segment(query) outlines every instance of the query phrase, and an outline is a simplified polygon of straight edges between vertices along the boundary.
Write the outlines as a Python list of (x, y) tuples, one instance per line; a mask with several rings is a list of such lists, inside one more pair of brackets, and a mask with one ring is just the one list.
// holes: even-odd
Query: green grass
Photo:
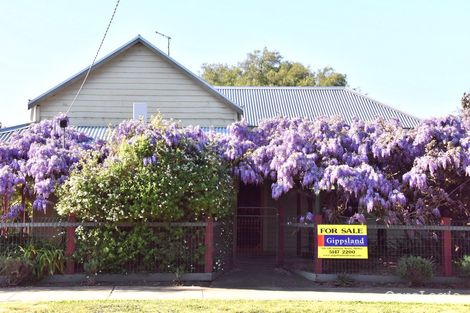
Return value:
[(161, 301), (74, 301), (27, 303), (22, 302), (8, 303), (0, 303), (0, 312), (71, 312), (75, 313), (94, 312), (215, 312), (295, 312), (356, 313), (382, 312), (386, 313), (397, 312), (429, 313), (442, 312), (470, 312), (470, 305), (450, 305), (406, 303), (389, 302), (385, 303), (375, 302), (320, 302), (298, 301), (232, 301), (210, 300), (163, 300)]

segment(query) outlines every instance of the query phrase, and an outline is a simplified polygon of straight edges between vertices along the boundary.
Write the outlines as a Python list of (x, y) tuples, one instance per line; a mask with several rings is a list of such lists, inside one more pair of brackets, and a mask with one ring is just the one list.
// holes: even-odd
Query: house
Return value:
[[(88, 134), (100, 138), (104, 136), (109, 126), (116, 125), (126, 119), (133, 118), (136, 112), (150, 116), (160, 112), (164, 118), (171, 118), (182, 121), (182, 125), (198, 125), (204, 128), (215, 128), (221, 131), (228, 125), (243, 118), (252, 126), (257, 126), (261, 120), (278, 116), (315, 118), (322, 116), (341, 116), (350, 122), (355, 117), (367, 121), (380, 116), (386, 119), (399, 119), (404, 127), (411, 128), (419, 124), (419, 119), (345, 87), (224, 87), (212, 86), (207, 83), (139, 35), (94, 64), (84, 87), (71, 108), (70, 106), (88, 70), (86, 68), (58, 85), (29, 101), (28, 106), (32, 122), (49, 119), (61, 112), (68, 112), (72, 124)], [(14, 127), (0, 131), (0, 140), (6, 140), (9, 132), (14, 131)], [(24, 129), (25, 125), (18, 125), (18, 130)]]
[(85, 84), (73, 106), (69, 108), (89, 68), (87, 68), (32, 100), (28, 104), (32, 122), (49, 119), (61, 112), (68, 112), (72, 124), (79, 126), (102, 126), (117, 125), (123, 120), (133, 117), (134, 104), (146, 104), (146, 114), (153, 115), (159, 112), (166, 118), (180, 119), (183, 125), (199, 125), (203, 127), (223, 127), (239, 119), (242, 112), (241, 108), (218, 92), (211, 86), (140, 36), (132, 40), (105, 57), (94, 65)]
[[(216, 87), (210, 85), (139, 35), (96, 63), (92, 68), (85, 84), (74, 104), (70, 106), (87, 72), (87, 68), (30, 101), (28, 105), (32, 123), (51, 118), (62, 112), (67, 112), (72, 125), (95, 139), (105, 139), (109, 137), (109, 126), (114, 126), (126, 119), (151, 116), (160, 112), (164, 117), (180, 120), (183, 125), (198, 125), (204, 128), (224, 132), (229, 124), (244, 118), (250, 126), (256, 126), (264, 119), (278, 116), (316, 118), (322, 116), (342, 116), (347, 122), (356, 117), (365, 121), (373, 120), (378, 117), (400, 120), (405, 128), (413, 128), (419, 123), (419, 119), (345, 87)], [(269, 186), (241, 186), (240, 191), (236, 241), (239, 252), (250, 254), (269, 254), (276, 250), (277, 245), (276, 238), (278, 219), (277, 207), (281, 206), (286, 209), (288, 220), (312, 210), (315, 197), (296, 191), (290, 193), (277, 202), (271, 200)], [(21, 132), (28, 128), (27, 124), (0, 130), (0, 141), (7, 141), (13, 132)], [(296, 242), (287, 243), (297, 250), (302, 237)]]

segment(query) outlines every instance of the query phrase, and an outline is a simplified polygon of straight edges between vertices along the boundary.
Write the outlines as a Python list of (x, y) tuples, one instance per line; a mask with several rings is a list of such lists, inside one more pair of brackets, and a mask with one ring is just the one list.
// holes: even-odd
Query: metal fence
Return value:
[[(232, 247), (231, 240), (232, 232), (225, 230), (232, 226), (217, 222), (210, 222), (210, 232), (208, 232), (208, 222), (187, 222), (183, 223), (148, 223), (142, 224), (150, 229), (156, 241), (150, 243), (148, 254), (137, 254), (127, 261), (109, 269), (107, 273), (163, 273), (167, 272), (192, 273), (198, 273), (222, 270), (230, 266)], [(65, 256), (71, 256), (67, 259), (72, 261), (72, 271), (68, 267), (67, 272), (83, 272), (86, 266), (83, 257), (79, 258), (77, 252), (85, 245), (76, 238), (76, 230), (79, 226), (82, 232), (87, 232), (100, 227), (108, 227), (104, 224), (87, 222), (83, 223), (70, 222), (54, 219), (45, 219), (40, 222), (28, 223), (0, 223), (0, 256), (9, 256), (20, 255), (22, 250), (29, 245), (46, 246), (63, 249)], [(116, 236), (131, 231), (140, 224), (125, 223), (116, 225)], [(208, 261), (210, 266), (205, 265)], [(101, 247), (97, 244), (97, 248)]]
[[(446, 262), (453, 268), (453, 273), (458, 275), (459, 269), (458, 263), (464, 255), (470, 255), (470, 227), (453, 225), (414, 226), (408, 225), (368, 225), (368, 259), (321, 259), (322, 273), (339, 273), (372, 274), (378, 275), (395, 273), (398, 261), (401, 257), (410, 255), (423, 257), (432, 261), (436, 274), (444, 275)], [(315, 242), (316, 234), (316, 227), (312, 224), (289, 223), (286, 228), (286, 266), (296, 269), (315, 272), (314, 264), (317, 254)], [(446, 243), (445, 238), (446, 232), (450, 240)], [(447, 250), (449, 260), (445, 260), (446, 256)]]
[(229, 270), (233, 265), (233, 220), (223, 220), (215, 223), (213, 229), (214, 238), (213, 247), (214, 247), (213, 256), (214, 263), (213, 264), (213, 272), (219, 272)]
[(235, 218), (236, 240), (236, 244), (234, 248), (237, 261), (245, 261), (249, 259), (257, 259), (270, 260), (274, 261), (278, 251), (278, 226), (279, 216), (276, 208), (270, 207), (239, 207)]
[[(234, 219), (236, 224), (232, 225), (233, 220), (191, 223), (146, 223), (157, 239), (150, 248), (162, 253), (140, 254), (108, 271), (118, 273), (157, 273), (170, 272), (191, 273), (214, 272), (230, 269), (234, 256), (241, 257), (248, 255), (255, 258), (274, 265), (281, 256), (285, 267), (318, 273), (315, 242), (316, 238), (316, 229), (314, 224), (287, 223), (281, 233), (279, 229), (279, 216), (275, 210), (255, 211), (248, 208)], [(470, 227), (466, 223), (453, 221), (451, 225), (416, 226), (404, 225), (400, 226), (368, 225), (368, 259), (321, 259), (321, 273), (394, 274), (399, 258), (408, 255), (422, 256), (432, 261), (437, 275), (448, 275), (445, 266), (449, 266), (454, 275), (459, 275), (458, 262), (466, 255), (470, 255)], [(89, 230), (107, 225), (95, 223), (73, 223), (51, 219), (45, 219), (39, 222), (29, 223), (0, 223), (0, 257), (22, 252), (19, 250), (30, 244), (51, 246), (61, 249), (69, 256), (80, 249), (81, 242), (75, 236), (75, 229), (79, 226)], [(84, 272), (84, 262), (71, 256), (74, 272)], [(138, 224), (119, 224), (120, 231), (130, 230)], [(278, 252), (282, 241), (282, 255)], [(163, 253), (165, 258), (160, 258)], [(280, 235), (284, 238), (280, 241)]]
[(9, 256), (19, 253), (21, 248), (24, 248), (30, 244), (49, 244), (53, 246), (65, 249), (65, 229), (64, 222), (49, 218), (45, 218), (40, 221), (28, 223), (0, 223), (0, 256)]

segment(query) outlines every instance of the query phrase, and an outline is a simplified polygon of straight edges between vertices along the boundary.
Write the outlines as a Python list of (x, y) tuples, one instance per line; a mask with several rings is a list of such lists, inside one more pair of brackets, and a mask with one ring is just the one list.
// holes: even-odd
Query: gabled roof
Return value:
[(410, 115), (348, 88), (342, 87), (213, 87), (229, 99), (243, 108), (244, 118), (250, 126), (257, 126), (261, 120), (281, 116), (292, 118), (296, 117), (312, 119), (324, 116), (340, 116), (350, 123), (355, 118), (365, 121), (371, 121), (379, 117), (389, 120), (398, 119), (404, 128), (415, 128), (421, 120), (414, 116)]
[[(219, 93), (210, 85), (193, 73), (145, 39), (139, 35), (138, 36), (106, 56), (93, 65), (91, 72), (96, 69), (104, 65), (114, 58), (127, 50), (137, 44), (142, 44), (148, 48), (157, 55), (159, 56), (165, 61), (179, 70), (200, 86), (237, 112), (242, 114), (242, 109), (237, 105)], [(49, 90), (34, 99), (29, 101), (28, 106), (28, 110), (39, 104), (46, 99), (68, 86), (83, 78), (88, 70), (89, 66), (75, 75)]]

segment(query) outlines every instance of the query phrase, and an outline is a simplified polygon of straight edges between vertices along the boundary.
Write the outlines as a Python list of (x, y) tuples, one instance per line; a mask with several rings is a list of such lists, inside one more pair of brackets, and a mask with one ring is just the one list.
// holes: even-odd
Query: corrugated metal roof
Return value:
[(107, 141), (111, 138), (113, 129), (111, 127), (101, 126), (78, 126), (77, 125), (76, 130), (83, 133), (89, 137), (93, 138), (95, 140), (103, 140)]
[[(103, 140), (108, 141), (111, 137), (113, 128), (105, 126), (76, 126), (75, 129), (96, 140)], [(24, 124), (6, 128), (0, 130), (0, 142), (8, 142), (10, 139), (13, 133), (17, 132), (22, 133), (28, 128), (30, 124)], [(227, 134), (228, 132), (227, 128), (223, 127), (200, 127), (205, 132), (214, 132), (220, 134)]]
[[(417, 126), (420, 121), (417, 117), (410, 115), (350, 89), (343, 87), (214, 87), (221, 94), (243, 108), (243, 114), (249, 126), (257, 126), (261, 120), (280, 116), (308, 118), (312, 120), (322, 116), (340, 116), (350, 123), (355, 118), (365, 121), (371, 121), (379, 117), (386, 119), (398, 119), (404, 128), (412, 128)], [(110, 128), (103, 126), (77, 126), (78, 130), (95, 139), (109, 140), (111, 134)], [(0, 129), (0, 141), (8, 141), (12, 133), (16, 131), (23, 132), (30, 124), (23, 124), (17, 126)], [(205, 131), (211, 130), (217, 133), (227, 134), (227, 129), (223, 127), (212, 128), (201, 127)]]
[(12, 134), (16, 132), (21, 133), (25, 131), (29, 127), (30, 123), (25, 123), (27, 124), (22, 124), (10, 127), (2, 128), (0, 130), (0, 142), (8, 142)]
[(348, 122), (352, 121), (355, 117), (364, 121), (371, 121), (379, 117), (386, 119), (398, 119), (404, 128), (413, 128), (420, 122), (419, 118), (410, 115), (350, 89), (343, 87), (214, 87), (222, 94), (243, 108), (245, 121), (251, 126), (256, 126), (264, 119), (282, 116), (293, 118), (298, 117), (312, 119), (324, 116), (340, 116)]

